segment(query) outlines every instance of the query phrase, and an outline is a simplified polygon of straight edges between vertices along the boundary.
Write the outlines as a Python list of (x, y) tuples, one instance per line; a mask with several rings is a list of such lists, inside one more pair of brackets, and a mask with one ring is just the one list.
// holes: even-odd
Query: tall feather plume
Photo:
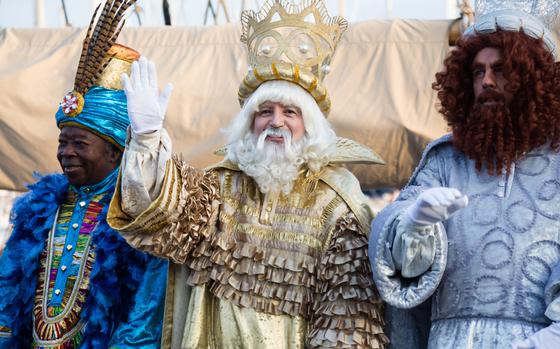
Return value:
[[(104, 53), (97, 57), (97, 61), (95, 66), (97, 67), (97, 71), (95, 71), (93, 76), (92, 81), (96, 81), (103, 72), (110, 60), (104, 60), (106, 53), (115, 42), (118, 35), (116, 37), (114, 34), (121, 31), (120, 30), (125, 21), (115, 20), (124, 16), (126, 10), (130, 7), (131, 3), (129, 2), (124, 2), (118, 7), (116, 6), (112, 8), (109, 14), (111, 21), (108, 21), (108, 27), (101, 30), (103, 37), (103, 46), (99, 51)], [(122, 25), (119, 28), (119, 23)]]
[(87, 58), (87, 54), (94, 22), (101, 4), (99, 4), (96, 9), (89, 24), (87, 33), (83, 43), (82, 49), (79, 62), (75, 79), (74, 88), (75, 91), (81, 91), (83, 87), (81, 83), (84, 77), (84, 68)]
[[(85, 63), (83, 67), (82, 81), (78, 84), (82, 87), (76, 92), (80, 92), (83, 95), (89, 88), (89, 83), (91, 80), (93, 67), (92, 66), (92, 55), (97, 43), (99, 32), (105, 20), (106, 20), (107, 14), (112, 4), (112, 0), (106, 0), (102, 10), (93, 29), (92, 35), (85, 38), (88, 42), (86, 52)], [(92, 23), (96, 20), (95, 15), (92, 19)], [(102, 5), (100, 4), (98, 8)]]
[(97, 16), (101, 3), (96, 9), (89, 25), (85, 40), (84, 41), (74, 85), (74, 91), (84, 94), (92, 87), (111, 59), (103, 61), (109, 50), (116, 40), (124, 24), (124, 16), (127, 9), (136, 3), (136, 0), (106, 0), (102, 10), (98, 17)]

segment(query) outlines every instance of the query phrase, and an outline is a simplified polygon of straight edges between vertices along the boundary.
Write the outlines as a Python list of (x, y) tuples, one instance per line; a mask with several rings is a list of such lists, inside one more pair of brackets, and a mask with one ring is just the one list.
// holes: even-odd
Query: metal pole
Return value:
[(346, 7), (345, 0), (339, 0), (339, 16), (344, 17), (345, 17)]
[(135, 4), (134, 7), (134, 11), (138, 21), (140, 27), (141, 25), (142, 27), (142, 20), (140, 14), (141, 11), (143, 10), (142, 7), (137, 4)]
[(162, 5), (163, 14), (164, 18), (164, 22), (166, 26), (170, 26), (171, 24), (171, 18), (170, 13), (168, 0), (163, 0)]
[(45, 22), (44, 5), (44, 1), (42, 0), (35, 0), (35, 27), (36, 27), (40, 28), (45, 27)]
[(216, 23), (217, 19), (217, 16), (215, 11), (211, 0), (208, 0), (207, 5), (205, 12), (204, 19), (204, 25), (208, 24), (207, 23), (209, 10), (211, 13), (213, 18), (215, 23)]
[[(223, 8), (224, 13), (226, 20), (227, 24), (228, 23), (230, 22), (229, 13), (228, 15), (227, 4), (223, 1), (225, 0), (219, 0), (218, 7), (218, 11), (216, 12), (219, 12), (220, 4)], [(216, 20), (216, 25), (217, 23), (217, 18)]]
[(65, 3), (65, 0), (61, 0), (62, 8), (64, 16), (65, 22), (66, 27), (71, 26), (69, 22), (67, 11)]
[(386, 0), (386, 14), (389, 19), (393, 18), (393, 0)]

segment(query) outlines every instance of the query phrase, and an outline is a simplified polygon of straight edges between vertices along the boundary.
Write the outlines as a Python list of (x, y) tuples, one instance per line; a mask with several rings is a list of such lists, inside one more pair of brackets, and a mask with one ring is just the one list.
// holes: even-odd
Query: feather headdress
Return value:
[[(66, 115), (71, 116), (76, 116), (81, 112), (84, 102), (83, 97), (91, 87), (95, 85), (110, 62), (117, 52), (110, 52), (125, 23), (124, 16), (128, 8), (135, 4), (136, 0), (108, 0), (98, 5), (90, 22), (84, 42), (75, 78), (73, 91), (66, 95), (63, 102), (64, 107), (63, 110)], [(101, 12), (99, 12), (103, 4)]]
[(136, 0), (107, 0), (97, 7), (87, 30), (82, 49), (72, 91), (66, 94), (56, 114), (57, 127), (73, 126), (84, 128), (107, 140), (122, 149), (126, 139), (126, 130), (129, 124), (126, 96), (122, 90), (120, 79), (121, 73), (130, 73), (132, 62), (141, 57), (138, 52), (128, 47), (115, 43), (124, 24), (124, 17), (128, 8), (135, 4)]

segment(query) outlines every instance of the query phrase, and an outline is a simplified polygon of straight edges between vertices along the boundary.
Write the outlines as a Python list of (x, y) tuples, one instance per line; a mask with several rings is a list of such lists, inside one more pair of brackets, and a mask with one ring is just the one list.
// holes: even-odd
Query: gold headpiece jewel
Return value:
[(120, 45), (114, 45), (124, 24), (124, 16), (127, 9), (137, 1), (135, 0), (106, 0), (101, 13), (97, 16), (99, 10), (102, 4), (98, 5), (90, 22), (86, 36), (83, 42), (83, 46), (75, 78), (73, 90), (66, 95), (61, 104), (63, 112), (68, 116), (75, 117), (82, 112), (84, 104), (84, 96), (91, 87), (95, 85), (113, 89), (121, 89), (119, 72), (129, 71), (131, 62), (138, 58), (139, 54), (135, 51)]
[(244, 11), (241, 18), (243, 34), (240, 41), (247, 44), (250, 68), (239, 89), (238, 95), (241, 105), (264, 82), (274, 80), (285, 80), (298, 84), (312, 95), (325, 115), (330, 111), (330, 100), (323, 84), (324, 77), (330, 70), (330, 63), (342, 34), (347, 28), (347, 21), (341, 17), (330, 17), (322, 0), (302, 0), (300, 4), (293, 4), (287, 0), (268, 0), (258, 13), (251, 11)]

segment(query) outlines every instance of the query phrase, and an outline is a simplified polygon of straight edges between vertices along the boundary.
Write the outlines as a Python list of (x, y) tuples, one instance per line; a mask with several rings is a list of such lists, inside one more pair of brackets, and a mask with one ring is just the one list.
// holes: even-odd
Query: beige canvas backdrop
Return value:
[[(440, 68), (448, 50), (447, 35), (448, 21), (397, 20), (393, 21), (371, 21), (353, 24), (342, 38), (332, 64), (332, 72), (325, 80), (334, 106), (329, 119), (340, 136), (351, 138), (369, 146), (385, 159), (386, 166), (357, 165), (352, 168), (364, 188), (397, 187), (404, 184), (414, 168), (425, 145), (446, 132), (446, 126), (435, 110), (436, 99), (431, 87), (434, 75)], [(221, 131), (238, 112), (237, 89), (247, 69), (246, 50), (239, 40), (240, 35), (239, 24), (209, 27), (125, 28), (118, 41), (135, 49), (156, 62), (161, 86), (168, 81), (175, 85), (165, 124), (172, 137), (175, 151), (183, 153), (185, 158), (201, 168), (221, 159), (212, 153), (225, 143)], [(33, 172), (46, 173), (59, 170), (55, 154), (58, 132), (53, 118), (58, 104), (66, 92), (71, 89), (85, 29), (0, 29), (0, 188), (22, 190), (25, 184), (33, 181)]]

